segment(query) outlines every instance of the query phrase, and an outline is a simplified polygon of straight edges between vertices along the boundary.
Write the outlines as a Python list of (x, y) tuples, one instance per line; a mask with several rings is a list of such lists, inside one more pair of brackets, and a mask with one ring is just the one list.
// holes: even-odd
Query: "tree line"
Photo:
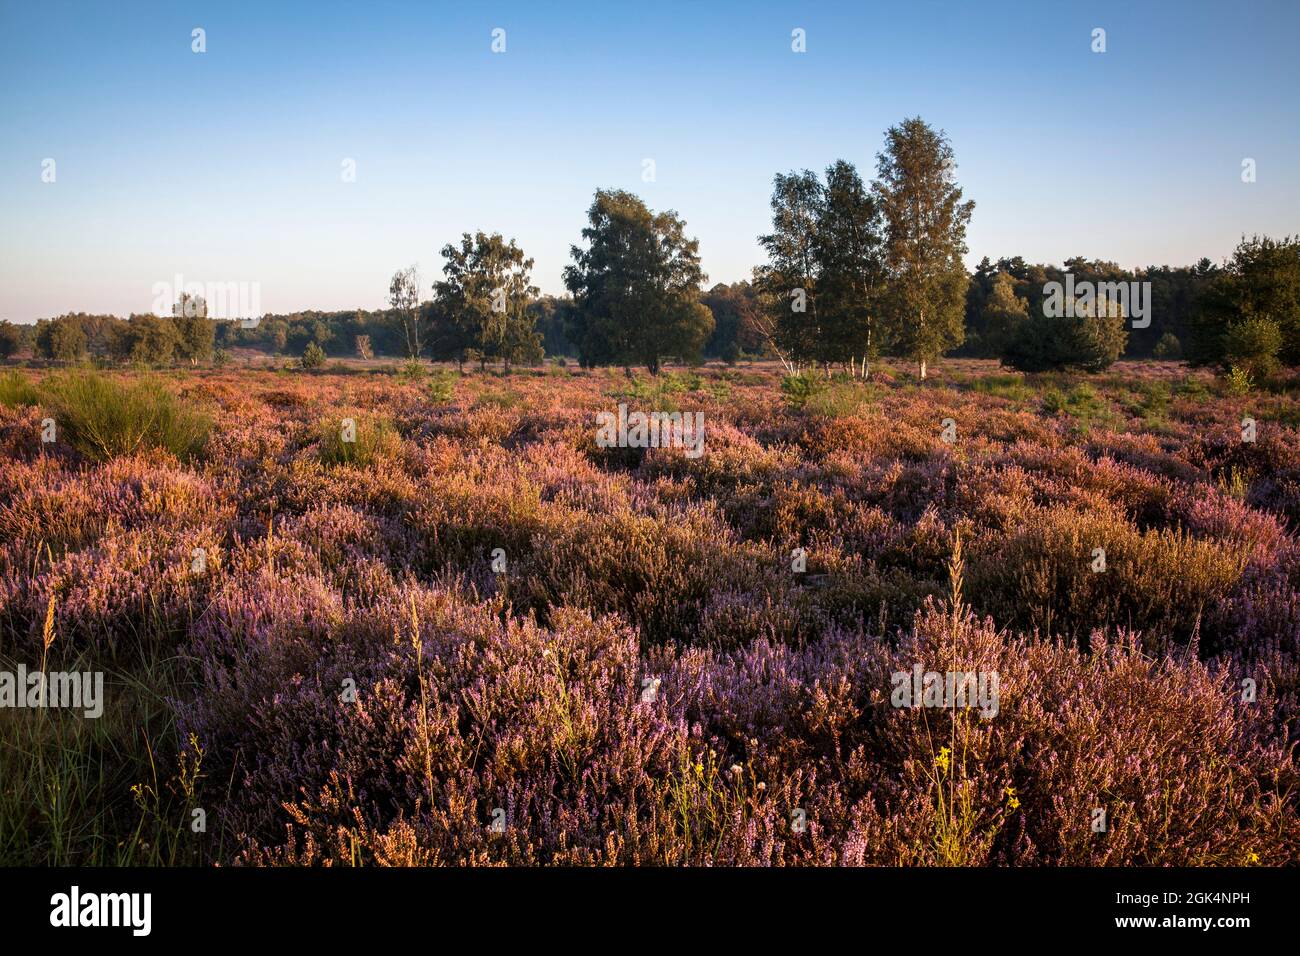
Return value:
[[(965, 269), (966, 230), (975, 208), (955, 180), (955, 154), (945, 134), (915, 117), (888, 129), (869, 184), (850, 161), (836, 160), (820, 175), (807, 169), (774, 176), (770, 230), (757, 239), (767, 257), (747, 281), (705, 287), (698, 245), (675, 210), (653, 211), (638, 196), (621, 189), (597, 189), (563, 278), (567, 296), (543, 296), (530, 280), (534, 262), (513, 240), (480, 231), (443, 245), (441, 276), (426, 286), (414, 265), (394, 272), (383, 309), (265, 315), (257, 323), (211, 320), (204, 302), (181, 297), (170, 316), (68, 314), (27, 327), (0, 321), (0, 358), (30, 346), (37, 357), (72, 362), (89, 356), (154, 365), (219, 361), (235, 346), (299, 356), (309, 365), (331, 356), (404, 356), (409, 359), (533, 365), (550, 355), (574, 356), (583, 366), (643, 365), (655, 374), (665, 362), (777, 358), (792, 372), (840, 369), (864, 379), (880, 356), (906, 357), (923, 380), (931, 363), (946, 354), (994, 358), (1026, 372), (1065, 367), (1098, 372), (1121, 356), (1171, 358), (1259, 375), (1300, 362), (1300, 238), (1244, 237), (1230, 260), (1219, 266), (1204, 258), (1194, 266), (1124, 270), (1114, 263), (1077, 257), (1059, 266), (1027, 263), (1020, 257), (982, 260), (972, 274)], [(1113, 289), (1143, 283), (1145, 320), (1135, 323), (1112, 292), (1093, 296), (1090, 289)], [(1089, 294), (1054, 304), (1052, 289), (1087, 285)]]

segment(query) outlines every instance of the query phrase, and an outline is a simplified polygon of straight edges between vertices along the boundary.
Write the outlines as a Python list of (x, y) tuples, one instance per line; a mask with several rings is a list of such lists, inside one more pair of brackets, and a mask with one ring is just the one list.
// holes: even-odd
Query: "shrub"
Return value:
[(1091, 373), (1102, 371), (1114, 363), (1123, 352), (1127, 337), (1124, 318), (1118, 309), (1094, 308), (1098, 315), (1079, 314), (1082, 307), (1075, 306), (1076, 314), (1057, 317), (1036, 314), (1014, 326), (1003, 361), (1012, 367), (1024, 372), (1038, 372), (1056, 369), (1076, 369)]
[(15, 407), (32, 406), (38, 404), (38, 392), (23, 374), (12, 370), (0, 376), (0, 405), (8, 407)]
[(1087, 432), (1096, 424), (1109, 423), (1114, 416), (1109, 404), (1094, 388), (1086, 383), (1078, 383), (1066, 394), (1055, 388), (1048, 388), (1043, 395), (1043, 410), (1050, 415), (1065, 414), (1076, 420), (1080, 431)]
[(418, 358), (409, 358), (401, 366), (399, 372), (400, 377), (407, 381), (417, 382), (422, 380), (428, 376), (428, 368)]
[(317, 369), (323, 367), (327, 360), (326, 352), (314, 341), (307, 344), (300, 362), (301, 367), (305, 369)]
[(806, 407), (809, 411), (830, 418), (841, 418), (859, 414), (878, 394), (872, 385), (851, 380), (836, 380), (827, 388), (819, 392), (808, 400)]
[(1202, 380), (1188, 375), (1177, 387), (1176, 392), (1177, 396), (1199, 402), (1206, 400), (1210, 397), (1210, 390)]
[(1171, 333), (1166, 332), (1159, 339), (1153, 349), (1153, 357), (1162, 360), (1175, 360), (1182, 358), (1182, 348), (1179, 339)]
[[(1247, 546), (1229, 541), (1206, 541), (1179, 529), (1143, 532), (1121, 517), (1105, 513), (1079, 513), (1058, 507), (1033, 513), (1023, 527), (988, 551), (983, 544), (973, 553), (969, 589), (972, 604), (1002, 624), (1085, 640), (1092, 629), (1125, 627), (1141, 631), (1156, 646), (1161, 638), (1189, 639), (1200, 616), (1221, 600), (1241, 576), (1247, 557)], [(1097, 570), (1096, 548), (1104, 549), (1104, 570)]]
[(512, 409), (518, 407), (522, 401), (522, 396), (518, 392), (508, 389), (500, 392), (494, 391), (484, 391), (477, 396), (474, 405), (475, 409), (485, 408), (506, 409)]
[(1002, 374), (980, 377), (971, 382), (971, 389), (979, 393), (1019, 402), (1026, 401), (1031, 397), (1032, 392), (1025, 382), (1023, 376), (1019, 375)]
[(699, 374), (694, 372), (684, 373), (665, 372), (660, 376), (659, 385), (660, 390), (665, 393), (678, 393), (698, 391), (702, 386), (702, 380)]
[(26, 335), (22, 327), (8, 321), (0, 320), (0, 359), (8, 359), (21, 350), (25, 342)]
[(803, 410), (813, 398), (829, 388), (829, 383), (827, 379), (812, 372), (804, 372), (798, 374), (787, 376), (782, 380), (781, 389), (784, 402), (790, 408), (796, 410)]
[(207, 413), (195, 410), (184, 403), (158, 379), (140, 378), (128, 383), (119, 382), (102, 373), (91, 371), (73, 371), (49, 376), (40, 387), (41, 403), (55, 420), (60, 438), (89, 458), (102, 461), (121, 455), (129, 455), (146, 448), (162, 448), (184, 460), (192, 457), (202, 449), (212, 427), (212, 419)]
[(1239, 369), (1255, 377), (1269, 376), (1278, 368), (1278, 356), (1282, 346), (1282, 333), (1277, 323), (1269, 319), (1259, 318), (1248, 318), (1229, 325), (1223, 337), (1223, 363), (1225, 367)]
[(430, 398), (434, 403), (441, 404), (451, 401), (454, 396), (456, 384), (459, 379), (459, 375), (449, 370), (439, 370), (432, 375), (428, 384)]
[(401, 437), (391, 420), (385, 417), (369, 415), (357, 415), (336, 419), (321, 419), (316, 426), (320, 444), (319, 457), (323, 464), (369, 466), (382, 459), (394, 456), (401, 447)]
[(1225, 385), (1229, 393), (1238, 396), (1247, 394), (1254, 388), (1254, 381), (1249, 371), (1244, 368), (1234, 366), (1228, 369), (1224, 379)]

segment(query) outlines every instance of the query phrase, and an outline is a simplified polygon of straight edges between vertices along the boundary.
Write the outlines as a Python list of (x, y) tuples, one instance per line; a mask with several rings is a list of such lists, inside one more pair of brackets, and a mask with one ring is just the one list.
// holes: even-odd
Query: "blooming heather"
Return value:
[[(31, 668), (40, 663), (50, 613), (56, 652), (78, 655), (81, 668), (150, 678), (160, 660), (184, 668), (185, 679), (167, 692), (170, 738), (150, 741), (160, 763), (191, 767), (202, 749), (207, 862), (256, 864), (1203, 865), (1283, 864), (1300, 858), (1300, 538), (1300, 437), (1295, 394), (1191, 397), (1174, 387), (1157, 423), (1134, 396), (1150, 384), (1133, 369), (1093, 379), (1088, 407), (1042, 401), (1057, 379), (1002, 394), (980, 384), (989, 367), (954, 362), (920, 390), (887, 370), (853, 399), (788, 408), (775, 369), (708, 369), (673, 382), (678, 407), (702, 410), (709, 434), (699, 457), (680, 447), (601, 448), (592, 424), (603, 409), (656, 410), (618, 373), (465, 373), (442, 395), (395, 375), (191, 371), (176, 387), (214, 412), (205, 448), (184, 462), (162, 448), (95, 462), (73, 448), (41, 443), (41, 408), (0, 405), (0, 655)], [(893, 674), (997, 674), (997, 709), (893, 706)], [(384, 424), (376, 454), (336, 454), (324, 445), (341, 419)], [(1256, 442), (1242, 442), (1238, 422), (1248, 411), (1262, 424)], [(956, 422), (956, 442), (942, 440), (943, 420)]]

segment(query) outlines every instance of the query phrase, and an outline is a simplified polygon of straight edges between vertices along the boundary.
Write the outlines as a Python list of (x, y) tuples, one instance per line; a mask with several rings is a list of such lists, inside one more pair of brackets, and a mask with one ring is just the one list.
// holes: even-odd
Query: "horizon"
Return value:
[[(1300, 145), (1299, 67), (1288, 46), (1300, 23), (1297, 5), (1264, 1), (1224, 12), (1199, 3), (1125, 9), (1117, 4), (1071, 4), (1047, 10), (1006, 2), (994, 12), (858, 9), (835, 3), (811, 12), (781, 3), (703, 12), (672, 3), (646, 13), (589, 6), (544, 12), (508, 3), (483, 12), (391, 5), (377, 11), (289, 4), (269, 12), (242, 2), (216, 11), (141, 3), (125, 13), (68, 3), (40, 10), (0, 7), (0, 199), (8, 223), (0, 249), (0, 319), (26, 323), (71, 312), (123, 315), (148, 312), (159, 282), (258, 283), (264, 314), (381, 308), (392, 271), (418, 262), (425, 297), (442, 269), (438, 250), (465, 232), (500, 232), (534, 258), (533, 282), (543, 294), (564, 295), (561, 276), (596, 188), (628, 188), (655, 210), (676, 209), (700, 245), (707, 287), (746, 279), (763, 257), (756, 238), (768, 229), (772, 176), (847, 159), (870, 181), (887, 128), (914, 114), (948, 133), (956, 153), (958, 182), (975, 205), (966, 264), (1007, 256), (1054, 265), (1078, 255), (1131, 269), (1224, 260), (1244, 235), (1291, 235), (1300, 221), (1300, 172), (1289, 159)], [(1107, 30), (1104, 54), (1090, 49), (1095, 27)], [(806, 30), (806, 53), (791, 50), (795, 28)], [(206, 52), (193, 53), (192, 29), (203, 28)], [(1256, 181), (1242, 182), (1242, 162), (1256, 161)], [(491, 52), (496, 28), (505, 29), (505, 51)], [(41, 181), (48, 159), (55, 161), (55, 181)], [(654, 181), (643, 181), (646, 160), (654, 160)]]

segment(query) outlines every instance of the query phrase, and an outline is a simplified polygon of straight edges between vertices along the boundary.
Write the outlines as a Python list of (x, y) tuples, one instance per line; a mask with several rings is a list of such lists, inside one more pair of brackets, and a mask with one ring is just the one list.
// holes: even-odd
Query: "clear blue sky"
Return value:
[[(545, 291), (562, 292), (561, 274), (596, 186), (632, 188), (654, 208), (675, 208), (698, 238), (710, 282), (744, 279), (761, 257), (755, 237), (766, 229), (772, 174), (849, 158), (870, 179), (886, 127), (915, 113), (948, 132), (956, 151), (959, 181), (977, 205), (969, 235), (970, 261), (1009, 254), (1052, 263), (1079, 254), (1134, 266), (1226, 257), (1241, 234), (1300, 232), (1300, 2), (1107, 2), (600, 3), (67, 3), (0, 0), (0, 318), (27, 321), (72, 310), (125, 314), (150, 308), (152, 285), (181, 273), (189, 281), (257, 281), (265, 311), (380, 306), (392, 271), (418, 261), (428, 287), (442, 264), (437, 250), (465, 230), (501, 231), (536, 259), (534, 281)], [(1107, 30), (1107, 53), (1090, 51), (1093, 27)], [(1244, 157), (1257, 160), (1257, 183), (1240, 182)], [(206, 29), (207, 53), (190, 52), (194, 27)], [(806, 29), (807, 53), (791, 52), (791, 30)], [(491, 30), (506, 29), (506, 53), (491, 53)], [(341, 182), (343, 159), (356, 160), (356, 183)], [(56, 160), (57, 182), (41, 183), (45, 158)], [(656, 163), (656, 182), (641, 181), (645, 158)]]

